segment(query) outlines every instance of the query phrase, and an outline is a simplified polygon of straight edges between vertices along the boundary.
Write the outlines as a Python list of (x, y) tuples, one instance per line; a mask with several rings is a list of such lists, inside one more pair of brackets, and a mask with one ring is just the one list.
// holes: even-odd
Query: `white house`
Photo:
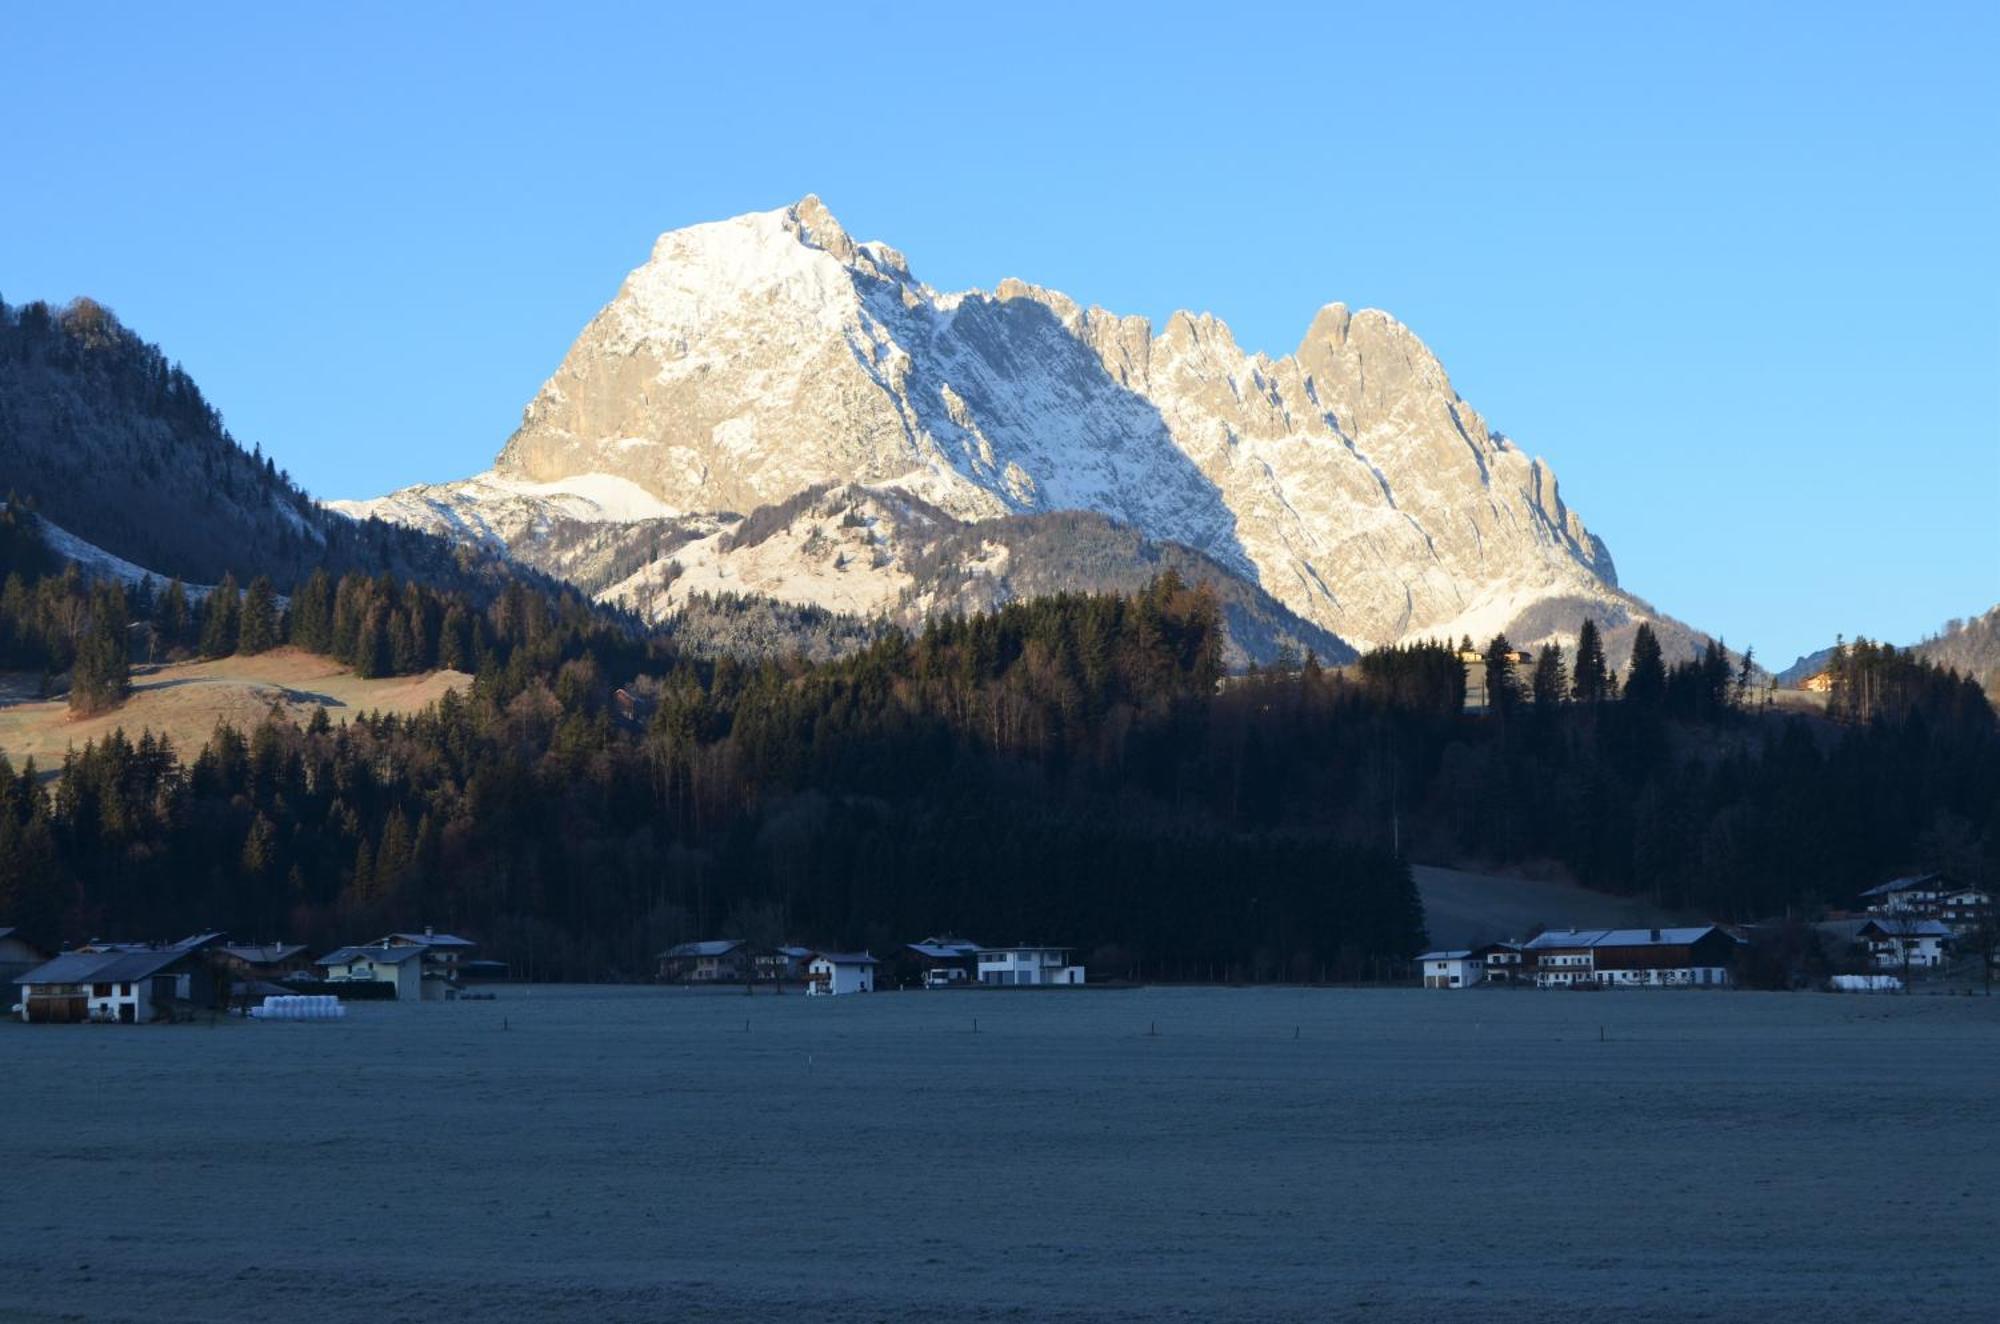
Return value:
[(1941, 902), (1946, 894), (1960, 890), (1958, 885), (1941, 873), (1927, 873), (1898, 878), (1871, 888), (1860, 894), (1870, 914), (1931, 914)]
[(98, 1021), (143, 1024), (169, 1013), (174, 1000), (191, 1001), (207, 977), (195, 953), (179, 948), (64, 953), (14, 979), (20, 991), (19, 1016), (28, 1021)]
[(1862, 918), (1825, 921), (1815, 925), (1830, 956), (1838, 958), (1844, 955), (1863, 957), (1876, 970), (1928, 970), (1940, 968), (1946, 963), (1948, 945), (1955, 935), (1949, 925), (1934, 918), (1918, 918), (1906, 913), (1874, 915)]
[(325, 970), (325, 979), (330, 983), (385, 983), (394, 987), (396, 1000), (419, 1000), (429, 997), (443, 998), (443, 981), (431, 981), (439, 990), (434, 996), (428, 991), (424, 977), (424, 947), (411, 945), (397, 946), (342, 947), (315, 962)]
[(1484, 981), (1485, 974), (1485, 960), (1470, 950), (1441, 950), (1423, 953), (1417, 959), (1422, 969), (1423, 987), (1437, 989), (1470, 987)]
[(827, 996), (872, 992), (874, 988), (874, 969), (878, 961), (867, 952), (851, 953), (819, 952), (814, 954), (807, 967), (807, 994), (814, 996)]
[(977, 951), (977, 979), (980, 984), (998, 986), (1082, 986), (1085, 982), (1085, 967), (1069, 963), (1070, 948), (1022, 945), (1012, 947), (982, 948)]
[(1506, 985), (1526, 976), (1521, 944), (1513, 942), (1494, 942), (1472, 950), (1472, 956), (1483, 963), (1483, 981)]

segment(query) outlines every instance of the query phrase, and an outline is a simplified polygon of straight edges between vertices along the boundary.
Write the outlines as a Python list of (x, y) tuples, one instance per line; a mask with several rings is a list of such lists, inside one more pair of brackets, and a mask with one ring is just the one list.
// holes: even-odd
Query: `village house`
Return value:
[(1525, 977), (1521, 943), (1495, 942), (1473, 949), (1471, 955), (1483, 965), (1483, 982), (1506, 984), (1520, 981)]
[(271, 943), (260, 945), (225, 944), (217, 949), (223, 967), (237, 979), (275, 982), (299, 974), (312, 972), (314, 964), (307, 948), (298, 944)]
[(1071, 948), (1027, 945), (977, 949), (977, 979), (979, 984), (990, 986), (1082, 986), (1085, 982), (1085, 967), (1069, 963)]
[(15, 927), (0, 927), (0, 983), (11, 985), (16, 977), (47, 962), (51, 955), (26, 939)]
[(1984, 889), (1963, 883), (1942, 872), (1932, 872), (1894, 879), (1865, 891), (1860, 895), (1868, 914), (1879, 916), (1894, 916), (1935, 919), (1947, 925), (1959, 936), (1968, 936), (1987, 922), (1992, 910), (1992, 895)]
[(970, 941), (946, 936), (933, 936), (904, 946), (904, 962), (913, 978), (925, 988), (943, 988), (966, 985), (976, 981), (978, 975), (980, 946)]
[(1538, 987), (1727, 986), (1731, 981), (1739, 940), (1717, 925), (1671, 928), (1546, 931), (1524, 945), (1523, 956), (1533, 958), (1532, 974)]
[(478, 946), (472, 941), (453, 934), (440, 934), (427, 925), (422, 933), (390, 933), (370, 945), (388, 947), (418, 947), (424, 951), (426, 977), (455, 984), (462, 964)]
[(1864, 961), (1879, 971), (1933, 971), (1945, 965), (1954, 931), (1941, 920), (1902, 914), (1887, 914), (1826, 921), (1815, 926), (1830, 957)]
[(741, 983), (750, 967), (750, 951), (743, 940), (706, 940), (678, 944), (658, 954), (658, 979), (662, 982), (697, 983)]
[(813, 954), (810, 948), (792, 945), (782, 945), (775, 947), (756, 950), (752, 964), (757, 981), (767, 983), (797, 983), (807, 978), (807, 968)]
[[(418, 1001), (428, 996), (424, 984), (424, 948), (406, 945), (399, 947), (373, 945), (341, 948), (319, 959), (316, 964), (323, 969), (328, 984), (385, 984), (393, 987), (395, 1000)], [(436, 997), (443, 997), (443, 984), (438, 982)]]
[(66, 952), (15, 978), (14, 985), (21, 991), (16, 1013), (27, 1022), (71, 1022), (94, 1021), (141, 1024), (171, 1016), (176, 1008), (211, 1004), (213, 989), (207, 964), (197, 949), (170, 947), (132, 950)]
[(853, 953), (819, 952), (813, 955), (808, 965), (807, 994), (815, 996), (830, 996), (872, 992), (874, 988), (874, 972), (878, 961), (868, 952)]
[(1422, 986), (1429, 989), (1464, 988), (1483, 982), (1485, 973), (1484, 962), (1470, 950), (1456, 949), (1425, 952), (1416, 958), (1422, 972)]

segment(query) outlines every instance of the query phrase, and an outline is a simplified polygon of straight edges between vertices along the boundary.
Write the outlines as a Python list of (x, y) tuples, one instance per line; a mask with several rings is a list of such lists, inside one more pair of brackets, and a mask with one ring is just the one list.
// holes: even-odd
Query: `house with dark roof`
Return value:
[(752, 965), (756, 980), (767, 983), (794, 983), (802, 981), (807, 977), (807, 967), (813, 954), (811, 949), (795, 945), (780, 945), (774, 947), (757, 949), (754, 953)]
[(213, 988), (208, 964), (199, 950), (175, 947), (128, 950), (65, 952), (12, 980), (19, 993), (15, 1014), (30, 1022), (103, 1022), (142, 1024), (172, 1016), (177, 1007), (211, 1005)]
[(1524, 979), (1523, 943), (1500, 940), (1472, 949), (1471, 955), (1480, 961), (1483, 967), (1483, 983), (1511, 984)]
[(302, 944), (269, 943), (256, 945), (242, 944), (224, 944), (215, 950), (224, 969), (237, 979), (273, 982), (298, 974), (311, 972), (314, 964), (308, 949)]
[(897, 954), (898, 976), (927, 988), (947, 988), (976, 982), (980, 944), (950, 936), (933, 936), (904, 946)]
[(386, 984), (394, 987), (394, 1000), (415, 1001), (446, 996), (443, 980), (432, 980), (437, 992), (432, 993), (425, 988), (425, 948), (413, 945), (393, 946), (377, 945), (343, 947), (320, 958), (315, 964), (322, 968), (326, 984)]
[(1823, 921), (1814, 926), (1831, 958), (1864, 962), (1879, 971), (1932, 971), (1945, 965), (1955, 933), (1944, 921), (1908, 914), (1884, 914)]
[(1964, 883), (1945, 873), (1935, 871), (1893, 879), (1862, 892), (1860, 898), (1867, 912), (1874, 916), (1927, 918), (1943, 922), (1959, 935), (1968, 935), (1986, 923), (1992, 912), (1993, 897), (1986, 889)]
[(750, 967), (751, 953), (744, 940), (719, 939), (680, 943), (657, 954), (657, 977), (662, 982), (699, 983), (741, 983)]

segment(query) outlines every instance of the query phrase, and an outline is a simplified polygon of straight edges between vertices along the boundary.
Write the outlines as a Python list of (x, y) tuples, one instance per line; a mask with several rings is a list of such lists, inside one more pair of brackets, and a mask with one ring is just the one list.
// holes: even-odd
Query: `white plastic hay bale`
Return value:
[(266, 997), (261, 1005), (251, 1009), (251, 1016), (258, 1019), (292, 1021), (315, 1020), (336, 1020), (345, 1017), (345, 1007), (333, 995), (271, 995)]

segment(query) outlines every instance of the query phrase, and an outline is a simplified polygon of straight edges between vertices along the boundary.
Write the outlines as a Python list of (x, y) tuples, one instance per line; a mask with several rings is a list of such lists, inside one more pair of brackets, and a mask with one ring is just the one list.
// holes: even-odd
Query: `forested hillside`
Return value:
[(268, 457), (240, 446), (189, 376), (97, 302), (81, 298), (58, 309), (36, 301), (17, 308), (0, 301), (0, 495), (28, 502), (62, 529), (105, 551), (166, 577), (210, 585), (227, 573), (268, 576), (281, 592), (314, 570), (384, 572), (465, 586), (505, 576), (491, 555), (377, 521), (354, 521), (320, 508)]
[(493, 955), (544, 976), (640, 975), (659, 946), (713, 933), (881, 948), (931, 930), (1075, 944), (1107, 973), (1252, 977), (1366, 976), (1423, 940), (1419, 901), (1395, 847), (1416, 858), (1559, 862), (1584, 883), (1734, 920), (1842, 903), (1891, 873), (1932, 864), (1993, 877), (2000, 838), (2000, 738), (1978, 688), (1907, 654), (1857, 661), (1852, 701), (1836, 695), (1837, 723), (1742, 711), (1741, 675), (1718, 648), (1669, 668), (1647, 635), (1622, 680), (1603, 675), (1600, 658), (1543, 653), (1529, 683), (1496, 689), (1490, 715), (1463, 713), (1464, 675), (1452, 648), (1428, 645), (1373, 652), (1348, 676), (1311, 665), (1221, 683), (1219, 603), (1169, 575), (1132, 597), (1061, 595), (881, 638), (831, 662), (695, 656), (523, 589), (481, 605), (355, 577), (303, 589), (279, 629), (367, 665), (427, 665), (461, 649), (477, 683), (420, 716), (218, 730), (204, 750), (172, 750), (138, 734), (80, 752), (49, 782), (23, 767), (0, 779), (0, 920), (55, 938), (109, 932), (154, 936), (206, 927), (320, 943), (426, 922), (471, 930)]

